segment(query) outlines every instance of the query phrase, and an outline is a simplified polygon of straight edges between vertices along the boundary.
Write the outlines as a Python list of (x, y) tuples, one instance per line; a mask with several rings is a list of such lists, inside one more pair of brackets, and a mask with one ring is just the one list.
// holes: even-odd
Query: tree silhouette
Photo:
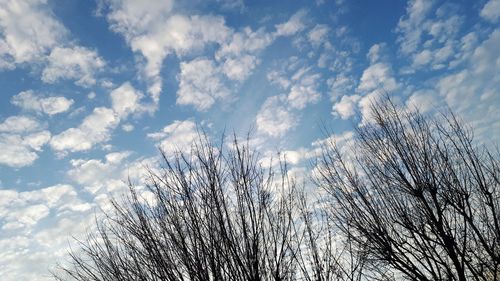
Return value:
[[(239, 144), (235, 137), (229, 148), (223, 144), (215, 146), (202, 134), (189, 155), (178, 153), (173, 159), (163, 153), (163, 168), (159, 171), (150, 171), (147, 189), (154, 194), (154, 200), (145, 200), (131, 184), (130, 193), (124, 201), (112, 200), (113, 211), (107, 213), (105, 219), (98, 222), (98, 231), (80, 242), (81, 249), (71, 253), (71, 264), (63, 267), (54, 276), (60, 280), (298, 280), (334, 280), (335, 275), (341, 275), (337, 268), (337, 262), (333, 254), (331, 229), (322, 224), (328, 220), (320, 210), (311, 211), (306, 198), (294, 180), (287, 175), (286, 161), (281, 161), (279, 169), (266, 168), (259, 164), (258, 154), (249, 149), (248, 144)], [(324, 247), (319, 245), (320, 240), (328, 242)]]
[(277, 166), (261, 164), (259, 154), (249, 148), (248, 141), (242, 144), (234, 136), (232, 144), (214, 144), (202, 133), (189, 154), (178, 153), (173, 157), (162, 154), (162, 169), (150, 170), (147, 189), (153, 196), (147, 200), (139, 189), (130, 183), (130, 193), (122, 200), (111, 200), (113, 210), (97, 221), (97, 231), (89, 234), (71, 254), (69, 264), (61, 267), (54, 277), (59, 280), (317, 280), (500, 280), (500, 196), (499, 181), (500, 169), (498, 157), (474, 142), (472, 132), (451, 113), (437, 117), (425, 116), (417, 110), (403, 109), (386, 99), (373, 104), (371, 120), (357, 129), (353, 143), (347, 149), (338, 146), (332, 137), (323, 143), (320, 157), (314, 168), (313, 183), (328, 192), (312, 204), (302, 185), (289, 176), (285, 157), (280, 158)]
[(418, 111), (399, 108), (389, 98), (371, 105), (372, 122), (358, 129), (355, 140), (347, 155), (331, 140), (324, 145), (322, 158), (318, 170), (317, 183), (326, 189), (333, 198), (332, 215), (338, 229), (353, 242), (355, 251), (366, 253), (365, 268), (366, 275), (373, 269), (385, 273), (383, 279), (380, 275), (367, 278), (373, 279), (446, 280), (500, 280), (500, 195), (499, 180), (500, 170), (498, 156), (491, 153), (484, 147), (477, 146), (473, 139), (472, 131), (466, 127), (451, 113), (435, 118), (425, 116)]

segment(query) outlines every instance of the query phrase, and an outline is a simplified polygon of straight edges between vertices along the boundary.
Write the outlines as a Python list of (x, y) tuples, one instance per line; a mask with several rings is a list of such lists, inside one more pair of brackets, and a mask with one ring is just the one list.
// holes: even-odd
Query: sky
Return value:
[[(73, 237), (80, 237), (93, 224), (96, 211), (109, 208), (109, 198), (125, 189), (127, 177), (140, 187), (146, 175), (146, 167), (157, 167), (159, 147), (171, 158), (177, 150), (187, 152), (200, 129), (216, 140), (223, 133), (250, 134), (250, 142), (259, 152), (263, 161), (275, 157), (278, 151), (286, 155), (292, 174), (302, 177), (309, 175), (311, 162), (326, 137), (331, 137), (341, 142), (352, 139), (354, 129), (370, 122), (369, 106), (373, 99), (388, 93), (401, 107), (419, 107), (422, 113), (451, 108), (473, 129), (478, 142), (488, 145), (497, 143), (500, 131), (500, 0), (456, 1), (411, 0), (353, 1), (331, 0), (284, 1), (210, 0), (177, 1), (171, 0), (64, 0), (0, 0), (0, 275), (2, 280), (49, 280), (49, 271), (58, 262), (64, 262)], [(322, 127), (330, 127), (333, 135), (326, 136)]]

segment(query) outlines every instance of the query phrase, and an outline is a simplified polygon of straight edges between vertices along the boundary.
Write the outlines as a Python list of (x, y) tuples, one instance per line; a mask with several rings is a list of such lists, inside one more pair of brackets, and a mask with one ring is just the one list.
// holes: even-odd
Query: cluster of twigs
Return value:
[(55, 275), (61, 280), (353, 280), (500, 280), (500, 198), (499, 179), (500, 169), (498, 157), (475, 145), (472, 134), (451, 114), (436, 118), (425, 117), (417, 111), (398, 108), (389, 99), (372, 105), (373, 121), (357, 130), (357, 136), (347, 157), (333, 140), (325, 142), (315, 167), (316, 175), (313, 182), (329, 194), (312, 204), (301, 185), (288, 175), (286, 161), (281, 158), (279, 168), (262, 167), (257, 155), (247, 143), (241, 144), (235, 138), (232, 144), (215, 146), (203, 134), (189, 154), (178, 154), (173, 158), (163, 154), (163, 167), (158, 171), (150, 172), (147, 189), (154, 199), (146, 200), (132, 184), (126, 201), (112, 201), (113, 211), (98, 223), (98, 231), (88, 235), (79, 249), (71, 253), (71, 264), (63, 266)]

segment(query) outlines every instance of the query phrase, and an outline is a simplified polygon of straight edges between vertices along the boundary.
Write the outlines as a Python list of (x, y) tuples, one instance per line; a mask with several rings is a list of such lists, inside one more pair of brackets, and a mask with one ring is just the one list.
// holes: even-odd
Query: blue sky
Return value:
[(43, 280), (56, 262), (64, 260), (72, 235), (78, 238), (92, 222), (96, 208), (109, 208), (107, 198), (124, 190), (127, 176), (140, 186), (145, 175), (145, 166), (156, 167), (159, 146), (170, 156), (175, 150), (188, 151), (199, 127), (215, 138), (224, 131), (242, 134), (251, 129), (251, 144), (261, 152), (263, 162), (279, 151), (285, 151), (295, 176), (308, 176), (310, 160), (316, 156), (322, 140), (321, 123), (327, 124), (339, 141), (349, 141), (354, 128), (370, 122), (369, 101), (387, 92), (402, 106), (418, 106), (425, 112), (449, 107), (475, 129), (478, 141), (488, 145), (498, 141), (500, 133), (500, 0), (462, 1), (344, 1), (340, 0), (276, 1), (214, 0), (206, 1), (104, 0), (88, 1), (0, 0), (0, 273), (2, 280)]

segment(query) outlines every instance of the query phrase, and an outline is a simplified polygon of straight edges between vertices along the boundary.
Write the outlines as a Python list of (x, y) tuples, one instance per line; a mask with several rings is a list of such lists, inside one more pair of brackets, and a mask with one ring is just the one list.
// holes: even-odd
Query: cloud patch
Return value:
[(313, 104), (319, 101), (321, 97), (321, 95), (319, 91), (319, 87), (321, 76), (319, 73), (315, 73), (311, 72), (310, 68), (305, 67), (298, 70), (292, 77), (291, 82), (291, 86), (287, 98), (288, 103), (292, 108), (297, 109), (303, 109), (309, 104)]
[(215, 102), (224, 100), (230, 97), (230, 93), (224, 84), (222, 76), (219, 70), (211, 59), (198, 58), (188, 62), (182, 62), (180, 65), (180, 73), (178, 76), (179, 84), (179, 88), (177, 92), (177, 104), (194, 106), (198, 111), (207, 111)]
[(378, 89), (388, 92), (395, 90), (398, 86), (397, 82), (393, 76), (393, 72), (391, 66), (386, 63), (379, 62), (369, 66), (364, 70), (357, 88), (357, 91), (362, 92), (366, 92)]
[(47, 5), (47, 1), (43, 0), (5, 0), (0, 7), (0, 69), (5, 68), (10, 69), (14, 68), (19, 64), (35, 61), (40, 61), (49, 51), (66, 37), (67, 31), (63, 25), (56, 20)]
[(500, 0), (489, 0), (484, 6), (481, 10), (480, 13), (481, 17), (493, 23), (497, 23), (500, 18)]
[(51, 136), (50, 132), (46, 130), (43, 130), (43, 126), (35, 119), (25, 116), (10, 116), (0, 124), (0, 151), (3, 151), (0, 155), (0, 163), (15, 168), (19, 168), (32, 165), (37, 158), (38, 160), (38, 153), (42, 151), (42, 147), (50, 140)]
[(107, 18), (112, 30), (123, 35), (133, 51), (141, 54), (147, 60), (142, 71), (149, 81), (148, 91), (154, 102), (158, 103), (162, 87), (162, 81), (160, 75), (163, 60), (170, 54), (181, 56), (203, 48), (208, 43), (223, 43), (230, 32), (222, 17), (214, 16), (186, 16), (172, 13), (173, 1), (138, 1), (130, 0), (118, 1), (112, 0), (107, 2), (111, 8)]
[(130, 114), (142, 112), (146, 109), (140, 102), (143, 96), (141, 92), (136, 90), (129, 82), (126, 82), (119, 87), (111, 91), (110, 95), (112, 103), (112, 108), (114, 112), (118, 114), (119, 118), (124, 119)]
[(296, 116), (286, 107), (286, 101), (283, 96), (273, 96), (266, 99), (256, 117), (256, 123), (258, 131), (263, 133), (272, 137), (278, 137), (282, 136), (297, 125), (298, 121)]
[(122, 190), (127, 186), (126, 181), (126, 171), (124, 161), (127, 158), (131, 155), (131, 151), (123, 151), (106, 154), (105, 161), (98, 159), (73, 159), (70, 161), (72, 168), (67, 173), (70, 178), (77, 183), (83, 186), (86, 190), (92, 194), (115, 192), (115, 191)]
[(42, 81), (46, 83), (53, 83), (63, 79), (72, 79), (76, 80), (76, 84), (82, 86), (93, 86), (96, 82), (95, 73), (99, 71), (105, 66), (105, 62), (96, 52), (83, 47), (76, 46), (72, 47), (57, 47), (53, 49), (47, 59), (49, 64), (42, 70)]
[(342, 119), (348, 119), (356, 114), (357, 104), (361, 97), (360, 95), (355, 95), (347, 96), (349, 95), (345, 95), (343, 96), (342, 96), (341, 100), (333, 105), (333, 114), (334, 116), (338, 116)]
[(317, 47), (327, 41), (328, 37), (329, 29), (327, 25), (321, 24), (317, 24), (307, 35), (309, 41), (313, 46)]
[(90, 150), (95, 144), (107, 141), (110, 139), (112, 130), (119, 124), (120, 120), (118, 115), (111, 109), (103, 107), (98, 107), (88, 116), (83, 121), (81, 125), (75, 128), (70, 128), (55, 136), (51, 139), (50, 144), (52, 148), (57, 151), (69, 151), (73, 152), (80, 151)]
[(11, 98), (11, 103), (27, 111), (33, 111), (37, 113), (44, 113), (49, 115), (53, 115), (65, 112), (71, 107), (74, 102), (72, 99), (68, 99), (64, 97), (47, 97), (43, 98), (38, 95), (34, 94), (34, 90), (27, 90), (19, 93)]
[(185, 153), (189, 152), (192, 146), (199, 136), (197, 130), (196, 124), (190, 120), (176, 120), (169, 125), (165, 126), (161, 131), (154, 133), (148, 134), (148, 137), (153, 139), (159, 141), (158, 146), (163, 152), (166, 156), (170, 157), (174, 156), (178, 152)]
[(104, 107), (100, 107), (94, 108), (93, 112), (86, 117), (78, 127), (70, 128), (56, 135), (51, 139), (50, 144), (51, 148), (63, 155), (67, 152), (85, 151), (89, 150), (96, 144), (105, 142), (110, 140), (112, 132), (119, 124), (123, 120), (127, 118), (130, 114), (140, 113), (147, 109), (140, 102), (142, 97), (142, 93), (136, 90), (128, 81), (119, 86), (110, 93), (112, 108)]
[(275, 35), (278, 36), (288, 36), (293, 35), (301, 31), (306, 27), (304, 22), (304, 18), (307, 14), (308, 13), (304, 10), (300, 10), (293, 15), (291, 17), (287, 22), (282, 23), (275, 26), (276, 30)]
[(51, 209), (55, 208), (61, 210), (72, 208), (70, 204), (78, 205), (82, 204), (82, 210), (87, 210), (90, 208), (76, 198), (77, 194), (73, 186), (61, 184), (33, 191), (20, 192), (13, 190), (0, 190), (0, 218), (3, 222), (2, 230), (10, 230), (22, 228), (30, 229), (36, 225), (40, 220), (48, 216)]
[(408, 3), (407, 14), (400, 19), (397, 29), (401, 52), (409, 57), (411, 61), (411, 66), (404, 71), (411, 74), (418, 69), (433, 70), (437, 70), (455, 66), (452, 62), (458, 52), (459, 42), (459, 35), (464, 19), (457, 11), (457, 6), (450, 3), (445, 3), (439, 6), (435, 5), (434, 1), (429, 1), (415, 0)]
[(482, 42), (474, 49), (464, 69), (442, 76), (436, 85), (436, 89), (451, 108), (474, 126), (476, 134), (485, 142), (491, 136), (496, 136), (500, 135), (500, 115), (498, 97), (500, 90), (500, 54), (497, 49), (500, 43), (500, 29), (496, 29)]

